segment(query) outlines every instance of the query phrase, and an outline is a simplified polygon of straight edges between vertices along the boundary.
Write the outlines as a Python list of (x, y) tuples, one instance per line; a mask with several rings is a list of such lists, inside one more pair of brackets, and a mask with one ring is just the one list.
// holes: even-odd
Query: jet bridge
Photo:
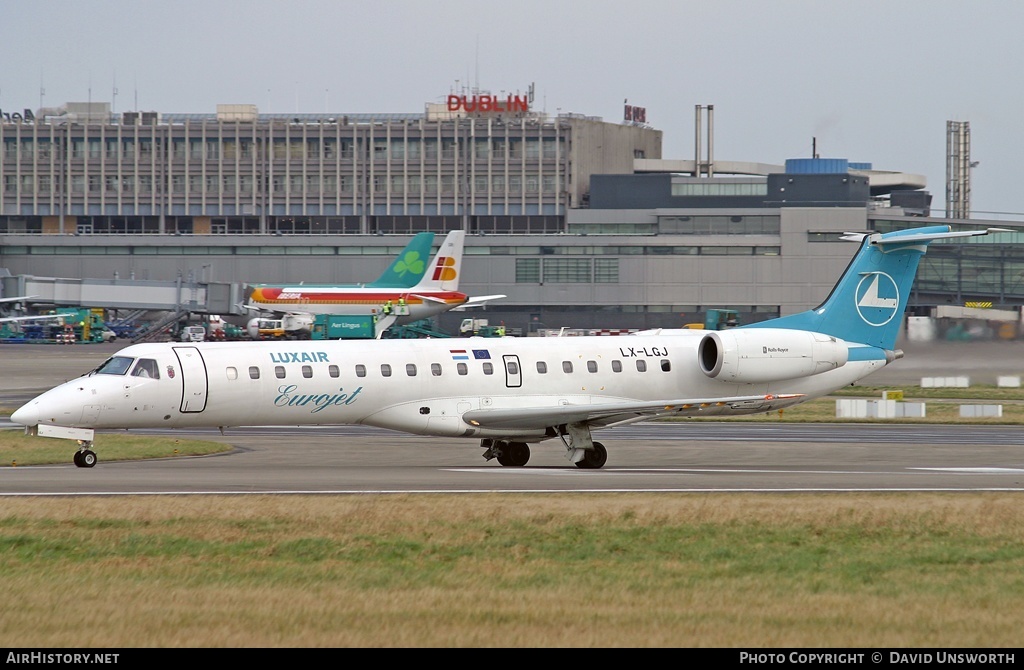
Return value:
[(4, 297), (26, 296), (23, 304), (40, 306), (119, 309), (197, 313), (241, 316), (247, 313), (242, 306), (244, 299), (244, 285), (236, 283), (192, 281), (184, 278), (168, 281), (125, 279), (80, 279), (41, 277), (29, 275), (0, 276)]

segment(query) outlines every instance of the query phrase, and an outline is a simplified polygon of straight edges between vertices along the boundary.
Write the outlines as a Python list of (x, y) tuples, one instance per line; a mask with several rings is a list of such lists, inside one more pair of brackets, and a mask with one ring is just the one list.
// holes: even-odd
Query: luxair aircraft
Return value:
[[(303, 284), (278, 286), (256, 285), (250, 295), (247, 308), (286, 314), (306, 316), (320, 314), (395, 316), (394, 324), (401, 325), (428, 318), (449, 310), (482, 305), (486, 301), (506, 297), (502, 295), (471, 297), (458, 291), (461, 272), (465, 231), (457, 230), (448, 233), (429, 265), (423, 260), (429, 252), (430, 242), (426, 242), (425, 253), (408, 247), (382, 277), (372, 284), (347, 286), (316, 284)], [(404, 278), (419, 274), (419, 281), (409, 282)]]
[(606, 447), (591, 436), (595, 430), (663, 417), (730, 416), (777, 411), (849, 386), (904, 355), (894, 347), (919, 260), (932, 241), (987, 234), (998, 229), (951, 233), (947, 225), (885, 233), (848, 233), (843, 239), (859, 240), (862, 246), (824, 303), (809, 311), (723, 331), (655, 330), (617, 337), (419, 339), (218, 343), (153, 343), (128, 346), (86, 375), (49, 390), (17, 410), (10, 418), (30, 433), (79, 439), (75, 463), (83, 468), (95, 465), (94, 438), (96, 429), (362, 424), (422, 435), (477, 439), (485, 458), (512, 467), (527, 465), (534, 444), (549, 442), (561, 447), (569, 461), (581, 468), (601, 468), (609, 457)]

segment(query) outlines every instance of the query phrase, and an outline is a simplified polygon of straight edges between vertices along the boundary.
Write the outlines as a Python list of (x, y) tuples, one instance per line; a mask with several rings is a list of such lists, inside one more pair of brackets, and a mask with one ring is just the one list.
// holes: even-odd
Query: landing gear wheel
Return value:
[(521, 467), (526, 465), (531, 455), (529, 447), (526, 443), (518, 442), (510, 442), (505, 449), (505, 461), (502, 465), (514, 467)]
[(577, 467), (583, 469), (599, 469), (603, 467), (607, 460), (607, 451), (604, 445), (599, 442), (593, 442), (594, 448), (585, 451), (583, 459), (576, 463)]
[(512, 464), (509, 456), (510, 452), (508, 443), (502, 442), (496, 442), (492, 448), (497, 452), (496, 459), (501, 466), (511, 466)]
[(84, 450), (76, 452), (73, 459), (74, 463), (77, 467), (88, 468), (94, 467), (97, 461), (97, 456), (92, 450)]

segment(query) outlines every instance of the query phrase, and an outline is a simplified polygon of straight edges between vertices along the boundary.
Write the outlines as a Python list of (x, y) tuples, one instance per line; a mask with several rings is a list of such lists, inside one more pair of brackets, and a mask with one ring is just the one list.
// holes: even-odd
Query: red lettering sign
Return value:
[(463, 111), (467, 113), (494, 113), (529, 112), (529, 99), (525, 96), (517, 96), (509, 95), (504, 99), (490, 95), (477, 95), (469, 96), (447, 95), (447, 110), (453, 112)]
[(624, 114), (624, 121), (640, 123), (646, 123), (646, 109), (642, 107), (638, 107), (629, 105), (625, 105)]

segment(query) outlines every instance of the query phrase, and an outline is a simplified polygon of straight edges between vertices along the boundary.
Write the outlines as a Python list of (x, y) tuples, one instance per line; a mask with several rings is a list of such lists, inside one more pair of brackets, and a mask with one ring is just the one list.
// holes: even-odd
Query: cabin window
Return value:
[(591, 373), (595, 373), (598, 371), (598, 367), (597, 362), (593, 360), (588, 360), (587, 365), (588, 371)]
[(442, 372), (441, 364), (437, 363), (432, 363), (430, 367), (431, 367), (431, 374), (434, 376), (441, 376)]
[(646, 361), (639, 358), (636, 362), (636, 367), (639, 372), (645, 372), (647, 369)]
[(671, 372), (671, 365), (670, 360), (666, 359), (661, 359), (660, 363), (662, 372)]
[(260, 378), (260, 369), (256, 366), (249, 366), (249, 375), (251, 379), (256, 380)]
[(381, 364), (381, 373), (383, 377), (390, 377), (392, 373), (391, 365), (387, 364)]
[(156, 361), (153, 359), (139, 359), (132, 372), (132, 376), (146, 378), (159, 379), (159, 373)]
[(488, 362), (484, 362), (482, 366), (483, 372), (486, 375), (493, 375), (493, 367), (492, 363)]
[(226, 373), (227, 379), (232, 380), (237, 380), (238, 376), (237, 368), (233, 367), (226, 367)]
[(301, 369), (302, 375), (305, 378), (312, 378), (313, 372), (311, 366), (307, 365), (303, 365)]
[(406, 370), (407, 376), (413, 377), (417, 375), (417, 368), (415, 364), (406, 364)]
[(541, 374), (547, 374), (547, 367), (546, 362), (542, 361), (537, 361), (536, 366), (537, 372)]
[(571, 361), (563, 361), (562, 366), (563, 372), (568, 374), (573, 372), (573, 365)]
[(282, 379), (286, 378), (286, 372), (284, 366), (275, 366), (275, 374), (277, 378)]
[[(340, 375), (340, 370), (338, 366), (333, 364), (328, 366), (329, 376), (333, 378), (338, 378)], [(364, 377), (365, 375), (365, 367), (364, 369)], [(360, 365), (356, 367), (361, 367)]]
[(506, 367), (507, 371), (510, 376), (515, 376), (519, 374), (518, 364), (513, 360), (508, 360), (506, 363)]
[(457, 365), (457, 373), (462, 376), (468, 375), (468, 367), (466, 363), (459, 362)]
[(614, 372), (618, 373), (622, 371), (622, 365), (621, 361), (617, 360), (613, 360), (611, 363), (611, 367)]
[(357, 364), (355, 367), (356, 376), (361, 378), (366, 376), (367, 373), (365, 365)]

